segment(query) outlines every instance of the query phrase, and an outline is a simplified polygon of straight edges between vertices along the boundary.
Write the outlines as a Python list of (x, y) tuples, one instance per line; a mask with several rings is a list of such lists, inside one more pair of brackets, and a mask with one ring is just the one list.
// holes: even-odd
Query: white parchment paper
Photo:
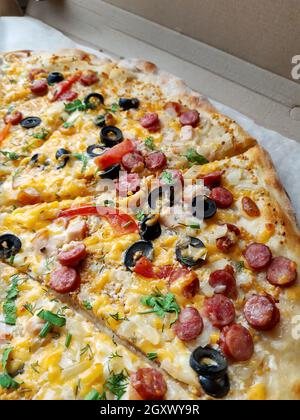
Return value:
[[(299, 223), (300, 220), (300, 144), (277, 133), (269, 130), (257, 125), (250, 119), (231, 108), (225, 105), (212, 101), (217, 108), (223, 113), (235, 119), (238, 123), (264, 146), (270, 153), (277, 169), (280, 178), (293, 203)], [(60, 48), (75, 48), (79, 46), (76, 43), (55, 29), (35, 19), (28, 17), (19, 18), (13, 17), (0, 17), (0, 51), (9, 51), (21, 49), (46, 50), (54, 51)], [(89, 51), (98, 54), (89, 48), (85, 48)]]

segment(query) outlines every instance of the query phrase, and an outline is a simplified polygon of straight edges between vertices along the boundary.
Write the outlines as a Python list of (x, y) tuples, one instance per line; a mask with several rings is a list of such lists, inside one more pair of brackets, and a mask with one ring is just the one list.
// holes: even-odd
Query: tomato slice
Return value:
[(58, 218), (66, 217), (70, 218), (78, 216), (97, 216), (105, 218), (115, 230), (121, 234), (128, 234), (137, 232), (139, 229), (137, 224), (135, 220), (129, 215), (121, 212), (117, 209), (112, 207), (98, 206), (82, 206), (84, 207), (74, 208), (63, 210), (59, 213)]
[(0, 145), (3, 142), (8, 135), (10, 131), (12, 124), (10, 121), (9, 124), (8, 122), (0, 133)]
[(153, 264), (149, 259), (145, 257), (141, 257), (137, 262), (135, 266), (133, 271), (137, 274), (142, 276), (146, 278), (158, 278), (156, 273), (155, 273)]
[(145, 257), (141, 257), (137, 262), (135, 266), (133, 271), (138, 274), (146, 278), (159, 279), (169, 279), (171, 283), (185, 276), (194, 274), (189, 269), (182, 267), (176, 267), (172, 265), (159, 266), (155, 266), (150, 260)]
[(115, 164), (117, 164), (121, 162), (123, 156), (134, 151), (135, 147), (134, 143), (131, 140), (127, 139), (121, 143), (113, 147), (102, 155), (94, 159), (95, 164), (101, 169), (105, 169)]
[(61, 98), (64, 94), (70, 90), (74, 83), (75, 83), (79, 80), (81, 76), (81, 72), (77, 72), (76, 74), (71, 77), (67, 80), (61, 82), (56, 85), (54, 90), (53, 92), (53, 96), (51, 100), (52, 102), (56, 101)]

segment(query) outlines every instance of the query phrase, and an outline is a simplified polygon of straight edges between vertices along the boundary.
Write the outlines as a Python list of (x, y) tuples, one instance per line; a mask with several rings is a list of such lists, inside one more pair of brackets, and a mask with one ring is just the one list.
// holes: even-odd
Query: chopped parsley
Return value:
[(89, 107), (83, 102), (79, 99), (76, 100), (70, 103), (66, 104), (65, 105), (65, 111), (70, 114), (75, 112), (76, 111), (84, 111), (88, 109)]
[(151, 137), (146, 138), (145, 143), (146, 147), (151, 150), (155, 150), (154, 138), (150, 136)]
[(20, 384), (13, 379), (9, 374), (7, 371), (7, 363), (10, 355), (13, 350), (13, 348), (8, 348), (4, 350), (2, 357), (2, 362), (3, 374), (0, 375), (0, 385), (2, 388), (9, 389), (11, 388), (16, 389), (18, 388)]
[(135, 215), (137, 216), (135, 216), (138, 221), (141, 222), (145, 219), (146, 215), (144, 211), (142, 210), (141, 210)]
[(9, 160), (14, 161), (18, 160), (21, 156), (18, 153), (14, 152), (4, 151), (0, 150), (0, 153), (4, 156)]
[(66, 122), (63, 124), (63, 128), (67, 128), (66, 129), (74, 126), (74, 121), (72, 122)]
[(93, 308), (92, 304), (88, 301), (87, 300), (83, 301), (83, 303), (84, 307), (88, 310), (92, 310)]
[(126, 371), (121, 371), (121, 372), (117, 374), (113, 373), (112, 372), (110, 376), (106, 381), (103, 388), (104, 388), (104, 392), (103, 392), (102, 396), (106, 401), (106, 393), (105, 391), (109, 391), (118, 398), (116, 400), (120, 400), (125, 393), (128, 385), (129, 377)]
[(235, 263), (235, 268), (238, 273), (242, 272), (245, 268), (245, 264), (244, 261), (239, 261)]
[(89, 158), (86, 154), (84, 154), (74, 153), (73, 156), (77, 159), (82, 162), (82, 166), (81, 173), (84, 173), (86, 170)]
[(170, 324), (173, 325), (177, 320), (180, 312), (180, 308), (176, 300), (174, 295), (170, 293), (163, 295), (159, 291), (152, 295), (146, 296), (141, 298), (141, 303), (145, 306), (150, 307), (154, 309), (141, 313), (144, 314), (156, 313), (159, 317), (164, 318), (167, 313), (175, 313), (176, 315), (175, 320)]
[(72, 340), (72, 334), (68, 333), (66, 337), (65, 343), (65, 347), (68, 348), (69, 348)]
[(53, 313), (54, 312), (43, 310), (42, 310), (36, 315), (40, 318), (46, 322), (42, 329), (41, 330), (39, 336), (41, 338), (45, 338), (51, 331), (53, 327), (63, 328), (66, 324), (66, 318)]
[(128, 321), (128, 318), (126, 316), (122, 317), (118, 312), (114, 314), (109, 314), (110, 317), (117, 321)]
[(203, 165), (209, 163), (209, 162), (205, 157), (201, 155), (194, 149), (189, 149), (185, 155), (185, 156), (190, 163), (193, 164)]
[(6, 298), (3, 305), (4, 317), (5, 324), (10, 325), (15, 325), (16, 323), (17, 313), (17, 309), (15, 304), (15, 300), (17, 299), (19, 293), (18, 286), (19, 278), (17, 275), (13, 276), (11, 280), (11, 284), (7, 292)]
[(170, 172), (164, 171), (161, 176), (161, 180), (163, 180), (166, 184), (171, 185), (174, 183), (173, 175)]
[(119, 105), (117, 103), (113, 103), (110, 108), (108, 108), (104, 109), (108, 112), (116, 113), (119, 109)]
[(45, 140), (48, 136), (49, 135), (49, 131), (43, 128), (42, 128), (40, 132), (31, 134), (31, 137), (41, 140)]
[(156, 360), (158, 357), (157, 353), (153, 352), (154, 353), (147, 353), (146, 357), (151, 361)]

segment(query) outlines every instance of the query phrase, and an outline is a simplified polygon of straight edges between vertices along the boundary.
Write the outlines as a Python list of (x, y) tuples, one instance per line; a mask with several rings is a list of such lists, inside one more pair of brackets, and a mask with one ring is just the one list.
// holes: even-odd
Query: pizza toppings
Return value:
[(175, 191), (173, 186), (169, 187), (167, 186), (161, 187), (163, 186), (156, 188), (151, 191), (148, 197), (148, 203), (151, 209), (155, 210), (159, 213), (163, 207), (166, 208), (170, 208), (174, 207), (175, 201)]
[(179, 262), (185, 266), (190, 267), (198, 267), (205, 263), (207, 255), (207, 250), (205, 246), (201, 240), (193, 237), (189, 237), (177, 243), (176, 248), (176, 257)]
[(0, 258), (2, 258), (6, 259), (11, 257), (15, 255), (20, 251), (22, 247), (22, 243), (20, 239), (16, 236), (12, 234), (5, 234), (0, 236)]
[(103, 171), (99, 172), (99, 174), (100, 178), (105, 179), (109, 179), (114, 180), (118, 178), (121, 170), (121, 166), (119, 164), (115, 164), (104, 169)]
[(105, 146), (111, 148), (121, 143), (124, 139), (122, 131), (118, 128), (114, 126), (106, 126), (104, 127), (103, 127), (100, 133), (100, 137)]
[(90, 86), (99, 82), (99, 78), (96, 72), (95, 72), (91, 70), (87, 70), (83, 72), (82, 73), (79, 80), (79, 82), (84, 86)]
[(48, 84), (46, 80), (44, 79), (40, 79), (34, 81), (31, 86), (30, 89), (33, 94), (37, 96), (45, 96), (48, 92)]
[(33, 187), (29, 187), (19, 191), (17, 198), (18, 202), (23, 205), (33, 205), (38, 203), (41, 201), (41, 197), (39, 192), (34, 188)]
[(220, 341), (220, 345), (223, 352), (226, 356), (232, 359), (237, 362), (244, 362), (249, 360), (252, 358), (254, 351), (254, 344), (253, 339), (250, 333), (246, 328), (238, 324), (234, 324), (229, 327), (225, 327), (222, 331)]
[(132, 109), (138, 109), (140, 104), (140, 101), (136, 98), (120, 98), (119, 103), (120, 108), (125, 111)]
[(194, 110), (190, 110), (181, 114), (179, 119), (182, 126), (190, 126), (194, 127), (194, 128), (198, 126), (200, 122), (200, 116), (198, 111)]
[(196, 273), (188, 268), (184, 267), (164, 266), (166, 267), (160, 267), (159, 277), (168, 279), (169, 287), (172, 288), (172, 285), (179, 281), (184, 280), (185, 285), (182, 290), (183, 296), (187, 299), (191, 299), (199, 293), (200, 289), (199, 280)]
[(213, 218), (217, 212), (217, 206), (215, 201), (207, 197), (199, 196), (197, 196), (193, 198), (192, 203), (193, 216), (200, 219), (204, 218), (205, 220)]
[(152, 172), (154, 172), (164, 169), (167, 164), (167, 159), (166, 155), (162, 152), (153, 152), (151, 153), (145, 157), (145, 162), (146, 168)]
[(87, 254), (86, 248), (84, 244), (82, 243), (75, 243), (70, 245), (67, 249), (60, 252), (58, 256), (58, 260), (61, 265), (69, 267), (76, 267), (82, 260), (86, 258)]
[(47, 81), (50, 86), (51, 85), (61, 82), (64, 80), (64, 77), (62, 73), (58, 72), (52, 72), (48, 74)]
[(279, 323), (280, 319), (280, 313), (275, 301), (273, 297), (269, 295), (252, 295), (247, 301), (244, 308), (244, 314), (247, 321), (251, 327), (259, 331), (266, 331), (271, 330)]
[(73, 91), (67, 91), (60, 96), (60, 100), (63, 101), (68, 102), (72, 102), (78, 98), (78, 93)]
[(122, 160), (123, 156), (134, 151), (135, 147), (134, 143), (130, 140), (127, 139), (113, 147), (109, 150), (107, 150), (104, 154), (100, 156), (95, 159), (95, 163), (99, 168), (104, 169), (109, 167), (115, 164), (120, 164)]
[(229, 253), (232, 249), (237, 243), (241, 233), (240, 229), (236, 226), (231, 224), (227, 224), (227, 227), (228, 231), (226, 235), (216, 240), (216, 247), (224, 253)]
[(280, 287), (289, 287), (293, 285), (297, 279), (297, 266), (295, 262), (287, 258), (283, 257), (275, 257), (272, 261), (268, 269), (267, 274), (267, 279), (272, 285)]
[(160, 237), (160, 236), (162, 232), (161, 226), (159, 222), (159, 214), (154, 214), (147, 216), (141, 221), (140, 226), (140, 234), (142, 239), (148, 241), (152, 241)]
[(205, 393), (214, 398), (223, 398), (230, 392), (230, 386), (228, 374), (227, 375), (228, 365), (226, 359), (220, 352), (208, 346), (204, 348), (202, 346), (195, 349), (190, 358), (190, 367), (196, 372), (199, 377), (199, 381)]
[(176, 335), (180, 340), (185, 341), (191, 341), (195, 339), (202, 333), (204, 325), (202, 318), (199, 312), (196, 308), (192, 307), (185, 307), (181, 312), (178, 319), (173, 328)]
[(94, 92), (87, 95), (84, 100), (84, 104), (86, 105), (87, 109), (95, 109), (99, 106), (103, 105), (104, 103), (104, 98), (101, 94)]
[(220, 187), (215, 187), (211, 192), (210, 198), (215, 202), (218, 208), (222, 209), (226, 209), (230, 207), (233, 203), (234, 199), (232, 193), (228, 190), (226, 188)]
[(231, 299), (237, 299), (237, 290), (236, 281), (234, 276), (234, 272), (231, 266), (228, 266), (224, 269), (215, 271), (211, 273), (209, 280), (210, 285), (214, 290), (216, 294), (222, 294)]
[(39, 117), (31, 116), (23, 119), (20, 123), (20, 124), (23, 128), (28, 129), (34, 128), (38, 126), (42, 123), (42, 121)]
[(78, 82), (81, 76), (81, 75), (80, 71), (68, 79), (56, 84), (53, 91), (51, 93), (51, 99), (49, 99), (53, 102), (59, 100), (63, 100), (63, 95), (64, 95), (71, 90), (72, 86), (77, 82)]
[(136, 391), (141, 397), (144, 400), (163, 400), (167, 391), (167, 385), (165, 380), (163, 376), (157, 369), (147, 368), (140, 368), (139, 370), (131, 375), (131, 384)]
[(63, 294), (74, 292), (80, 285), (80, 276), (74, 268), (68, 267), (62, 267), (50, 273), (50, 278), (49, 285), (52, 289), (58, 293)]
[(94, 144), (87, 147), (86, 152), (89, 156), (93, 158), (96, 157), (103, 155), (106, 152), (107, 148), (98, 144)]
[(23, 117), (22, 113), (16, 110), (12, 110), (14, 111), (7, 113), (4, 119), (5, 124), (17, 125), (22, 121)]
[(159, 184), (162, 186), (183, 186), (184, 184), (184, 179), (182, 174), (181, 171), (177, 170), (169, 169), (167, 169), (160, 175), (159, 180)]
[(243, 209), (249, 217), (253, 217), (253, 218), (261, 216), (259, 215), (261, 214), (259, 209), (255, 202), (249, 197), (243, 197), (242, 202)]
[(65, 167), (69, 160), (71, 155), (71, 153), (69, 150), (62, 148), (61, 148), (57, 150), (55, 157), (59, 164), (58, 163), (57, 169), (61, 169)]
[(205, 186), (211, 189), (215, 188), (220, 187), (221, 181), (222, 176), (224, 172), (222, 171), (217, 171), (212, 173), (211, 173), (204, 176), (203, 178), (204, 186)]
[(47, 71), (45, 69), (37, 68), (35, 69), (33, 69), (29, 72), (28, 77), (31, 82), (33, 82), (35, 79), (40, 78), (45, 79), (43, 78), (47, 77)]
[(204, 310), (206, 315), (213, 325), (218, 328), (222, 328), (234, 322), (235, 316), (235, 309), (233, 304), (230, 299), (221, 294), (217, 294), (211, 298), (206, 299), (205, 304)]
[(139, 259), (143, 258), (144, 257), (151, 261), (153, 258), (153, 246), (151, 242), (142, 240), (137, 242), (129, 247), (125, 253), (124, 258), (124, 263), (127, 268), (131, 271), (133, 271)]
[(160, 120), (158, 114), (156, 113), (148, 113), (140, 121), (143, 128), (148, 129), (149, 132), (156, 132), (160, 130), (161, 126)]
[(175, 117), (180, 116), (180, 115), (182, 111), (182, 106), (180, 103), (176, 102), (174, 102), (170, 101), (165, 104), (164, 109), (171, 115)]
[(246, 249), (244, 253), (244, 256), (247, 262), (252, 269), (258, 271), (267, 268), (270, 263), (272, 259), (272, 255), (271, 251), (268, 246), (258, 243), (251, 243)]
[(125, 170), (130, 173), (139, 173), (143, 172), (144, 168), (145, 168), (144, 159), (143, 155), (139, 152), (132, 152), (127, 154), (122, 157), (122, 164)]
[(118, 181), (116, 181), (116, 189), (117, 191), (121, 197), (126, 197), (129, 195), (134, 194), (139, 191), (140, 187), (141, 180), (138, 174), (134, 173), (130, 174), (125, 173), (119, 177)]

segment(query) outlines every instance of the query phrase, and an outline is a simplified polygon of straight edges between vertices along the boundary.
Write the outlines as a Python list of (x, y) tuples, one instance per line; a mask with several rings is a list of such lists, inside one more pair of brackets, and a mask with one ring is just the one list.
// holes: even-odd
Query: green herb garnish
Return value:
[(146, 357), (151, 361), (156, 360), (158, 357), (157, 353), (153, 353), (155, 352), (151, 353), (147, 353)]
[(177, 321), (179, 314), (181, 310), (173, 294), (169, 293), (165, 295), (161, 294), (158, 290), (158, 292), (152, 295), (143, 297), (141, 299), (141, 303), (145, 306), (150, 307), (154, 309), (141, 313), (144, 314), (156, 313), (159, 317), (164, 318), (167, 313), (175, 313), (176, 315), (175, 320), (170, 324), (173, 325)]
[(78, 99), (70, 103), (66, 104), (65, 105), (65, 111), (70, 114), (75, 112), (76, 111), (84, 111), (88, 109), (88, 107), (85, 103)]
[(161, 180), (163, 180), (166, 184), (171, 185), (174, 183), (173, 175), (169, 172), (164, 171), (161, 176)]
[(89, 157), (88, 156), (84, 154), (74, 153), (73, 156), (77, 159), (82, 162), (82, 166), (81, 173), (84, 173), (86, 170), (89, 159)]
[(146, 147), (150, 149), (151, 150), (155, 150), (154, 138), (152, 137), (148, 137), (147, 139), (146, 137), (145, 143)]
[(117, 321), (128, 321), (128, 318), (126, 316), (122, 317), (118, 312), (114, 314), (109, 314), (110, 317)]
[(15, 275), (16, 276), (13, 276), (11, 280), (11, 284), (7, 292), (6, 298), (3, 305), (3, 309), (5, 317), (5, 324), (10, 325), (15, 325), (16, 323), (17, 313), (17, 309), (15, 304), (15, 300), (17, 299), (19, 292), (18, 287), (19, 277)]
[(126, 392), (127, 387), (129, 379), (128, 375), (126, 371), (123, 371), (117, 374), (113, 373), (112, 373), (108, 379), (106, 381), (104, 385), (104, 389), (111, 392), (111, 393), (117, 397), (117, 401), (118, 399), (119, 401)]
[(83, 303), (84, 307), (88, 310), (92, 310), (93, 308), (92, 304), (88, 301), (87, 300), (83, 301)]
[(185, 156), (191, 164), (195, 164), (202, 165), (209, 163), (209, 161), (203, 156), (198, 153), (197, 152), (195, 149), (189, 149), (185, 155)]
[(9, 160), (14, 161), (18, 160), (21, 156), (18, 153), (14, 152), (4, 151), (0, 150), (0, 153), (4, 156)]
[(61, 316), (59, 316), (49, 311), (43, 310), (42, 310), (36, 315), (40, 318), (46, 322), (41, 331), (40, 332), (39, 336), (40, 338), (44, 338), (51, 332), (52, 328), (53, 327), (57, 327), (61, 328), (65, 326), (66, 324), (66, 318)]
[(49, 131), (43, 128), (42, 128), (40, 132), (31, 134), (31, 137), (41, 140), (45, 140), (48, 136), (49, 135)]
[(238, 273), (242, 272), (245, 268), (245, 264), (244, 261), (239, 261), (235, 263), (235, 268)]
[(18, 383), (11, 377), (7, 371), (7, 363), (10, 355), (13, 350), (13, 348), (8, 348), (4, 350), (2, 357), (2, 367), (4, 372), (0, 376), (0, 385), (2, 388), (9, 389), (11, 388), (16, 389), (19, 387), (19, 383)]
[(142, 210), (140, 210), (135, 216), (138, 221), (141, 222), (145, 219), (146, 215), (144, 211)]
[(68, 333), (66, 337), (65, 343), (65, 347), (68, 348), (69, 348), (72, 340), (72, 334)]

